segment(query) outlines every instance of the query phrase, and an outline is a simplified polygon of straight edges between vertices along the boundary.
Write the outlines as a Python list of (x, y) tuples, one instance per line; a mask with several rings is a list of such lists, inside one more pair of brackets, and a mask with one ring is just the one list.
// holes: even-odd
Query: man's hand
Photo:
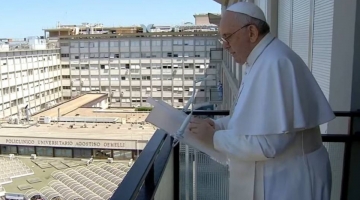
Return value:
[(213, 148), (213, 138), (215, 131), (215, 125), (213, 121), (209, 119), (205, 119), (193, 118), (190, 122), (190, 123), (188, 127), (189, 130), (194, 137), (208, 145)]
[(211, 125), (211, 126), (215, 128), (215, 124), (214, 121), (209, 118), (205, 118), (207, 119), (203, 119)]
[(215, 128), (215, 124), (214, 121), (209, 118), (203, 119), (196, 117), (198, 116), (193, 116), (190, 122), (191, 122), (191, 121), (196, 119), (197, 120), (202, 120), (208, 123), (213, 127)]

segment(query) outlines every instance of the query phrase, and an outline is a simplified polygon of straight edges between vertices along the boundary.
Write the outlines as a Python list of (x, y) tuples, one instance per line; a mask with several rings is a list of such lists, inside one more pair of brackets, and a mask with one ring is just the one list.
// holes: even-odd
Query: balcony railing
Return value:
[[(228, 199), (228, 172), (227, 167), (220, 165), (204, 154), (193, 149), (186, 145), (182, 144), (172, 147), (173, 138), (160, 130), (157, 130), (142, 152), (139, 157), (112, 196), (111, 200), (147, 200), (154, 199), (158, 200), (201, 199)], [(332, 199), (339, 199), (343, 200), (354, 199), (358, 199), (355, 189), (356, 181), (359, 174), (351, 171), (356, 165), (360, 150), (360, 135), (354, 133), (353, 129), (354, 125), (354, 119), (360, 116), (360, 112), (335, 112), (336, 117), (349, 117), (349, 128), (348, 133), (342, 134), (327, 134), (322, 136), (324, 144), (328, 149), (330, 157), (333, 174), (333, 182)], [(194, 115), (210, 117), (221, 115), (228, 115), (230, 111), (196, 111)]]

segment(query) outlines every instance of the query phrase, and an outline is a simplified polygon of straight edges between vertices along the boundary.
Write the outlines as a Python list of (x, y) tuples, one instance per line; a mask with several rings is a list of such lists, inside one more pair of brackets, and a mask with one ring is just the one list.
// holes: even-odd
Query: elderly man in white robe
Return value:
[(328, 102), (310, 71), (301, 58), (289, 47), (271, 34), (269, 26), (261, 9), (252, 3), (241, 2), (231, 5), (223, 15), (219, 27), (224, 49), (230, 52), (237, 63), (247, 66), (238, 94), (238, 98), (231, 115), (215, 120), (193, 118), (188, 127), (190, 132), (196, 138), (227, 157), (230, 174), (230, 200), (329, 200), (331, 193), (331, 171), (328, 153), (322, 142), (321, 134), (319, 125), (329, 122), (335, 118), (334, 114)]

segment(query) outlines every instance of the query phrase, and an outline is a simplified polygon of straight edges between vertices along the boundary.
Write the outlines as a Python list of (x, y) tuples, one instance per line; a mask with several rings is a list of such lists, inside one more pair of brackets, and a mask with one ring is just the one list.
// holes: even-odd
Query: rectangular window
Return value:
[(53, 148), (51, 147), (36, 147), (36, 152), (37, 156), (40, 156), (53, 157)]
[(140, 58), (140, 53), (131, 53), (131, 58)]
[(194, 45), (194, 40), (192, 40), (186, 39), (188, 40), (184, 40), (184, 45)]
[(90, 48), (98, 47), (98, 42), (90, 42), (89, 45)]
[(88, 42), (80, 42), (80, 48), (88, 48)]
[(161, 46), (161, 40), (152, 40), (152, 46)]
[(109, 44), (107, 41), (103, 41), (101, 42), (100, 43), (100, 47), (108, 47), (108, 43)]
[(79, 47), (79, 43), (77, 42), (71, 42), (70, 45), (71, 48), (78, 48)]
[(120, 57), (123, 58), (130, 58), (130, 53), (120, 53)]
[(62, 47), (69, 46), (69, 43), (60, 43), (61, 48)]
[(6, 145), (1, 145), (1, 154), (15, 154), (17, 153), (17, 149), (16, 146)]
[(196, 40), (195, 43), (195, 45), (200, 46), (201, 46), (205, 45), (205, 41), (203, 40)]
[(206, 42), (206, 45), (211, 46), (215, 46), (216, 44), (216, 40), (210, 39), (212, 40), (208, 39)]
[(173, 45), (183, 45), (183, 41), (179, 39), (174, 39), (173, 41)]
[(19, 155), (28, 155), (35, 154), (35, 147), (22, 146), (18, 146)]
[(120, 46), (123, 47), (128, 47), (129, 45), (129, 41), (120, 41)]
[(90, 158), (92, 155), (92, 150), (90, 149), (74, 149), (74, 158)]
[(162, 46), (171, 46), (172, 45), (172, 41), (170, 40), (163, 40), (162, 42)]
[(110, 47), (118, 47), (119, 46), (119, 42), (118, 41), (114, 42), (116, 41), (111, 41), (110, 43)]
[(72, 158), (72, 149), (59, 148), (55, 148), (55, 157), (65, 157)]
[(131, 45), (132, 47), (136, 47), (140, 46), (140, 41), (131, 41)]
[(141, 46), (150, 46), (150, 41), (146, 40), (142, 40), (144, 41), (141, 41)]
[(114, 155), (113, 156), (114, 160), (128, 160), (132, 158), (132, 151), (119, 150), (115, 150), (113, 151)]

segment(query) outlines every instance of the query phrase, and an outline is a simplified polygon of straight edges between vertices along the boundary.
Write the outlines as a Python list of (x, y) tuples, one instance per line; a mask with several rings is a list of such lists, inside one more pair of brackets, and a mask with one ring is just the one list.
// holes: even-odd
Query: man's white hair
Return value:
[(258, 29), (259, 33), (259, 35), (264, 35), (270, 32), (270, 28), (266, 21), (265, 22), (261, 20), (251, 17), (248, 15), (240, 13), (235, 13), (235, 20), (242, 26), (249, 24), (253, 25)]

